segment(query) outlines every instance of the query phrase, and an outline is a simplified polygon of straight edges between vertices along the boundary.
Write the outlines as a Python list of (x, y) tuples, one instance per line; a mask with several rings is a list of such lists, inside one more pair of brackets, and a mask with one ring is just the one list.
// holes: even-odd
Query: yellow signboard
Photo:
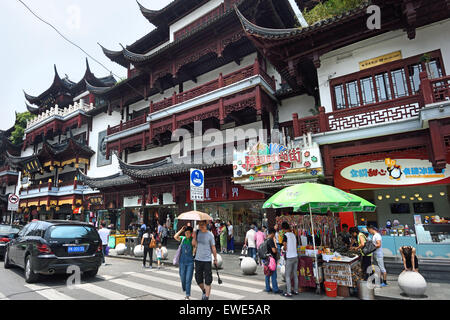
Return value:
[(398, 51), (387, 54), (378, 57), (363, 61), (359, 63), (360, 69), (360, 70), (364, 70), (373, 67), (377, 66), (394, 61), (402, 59), (402, 55), (401, 51)]

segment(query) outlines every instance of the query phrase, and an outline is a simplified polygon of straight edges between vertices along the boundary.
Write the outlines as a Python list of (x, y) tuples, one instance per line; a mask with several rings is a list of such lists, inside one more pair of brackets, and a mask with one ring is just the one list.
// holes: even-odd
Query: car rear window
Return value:
[(16, 228), (13, 228), (9, 226), (0, 226), (0, 233), (3, 234), (11, 234), (18, 233), (20, 230)]
[(95, 229), (91, 227), (87, 226), (53, 226), (50, 230), (50, 238), (57, 239), (78, 239), (82, 238), (87, 239), (97, 240), (98, 235)]

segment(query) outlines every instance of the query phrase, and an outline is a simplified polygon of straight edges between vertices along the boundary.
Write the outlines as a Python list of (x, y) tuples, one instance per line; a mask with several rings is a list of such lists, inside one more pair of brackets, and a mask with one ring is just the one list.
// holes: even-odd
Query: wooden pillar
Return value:
[(325, 111), (325, 109), (322, 105), (320, 108), (319, 106), (319, 124), (320, 132), (324, 132), (328, 131), (328, 123)]
[(424, 104), (424, 106), (428, 104), (430, 104), (434, 102), (433, 91), (431, 83), (431, 80), (429, 79), (426, 71), (422, 71), (424, 72), (420, 72), (420, 78), (421, 82), (420, 86), (421, 90), (420, 90)]
[(225, 87), (224, 86), (224, 82), (223, 75), (221, 72), (219, 75), (219, 88)]
[(295, 113), (292, 115), (293, 119), (293, 124), (294, 138), (297, 137), (299, 137), (301, 135), (300, 130), (298, 118), (298, 114), (296, 113)]
[(268, 221), (268, 226), (269, 228), (273, 228), (275, 226), (276, 220), (276, 213), (275, 209), (271, 209), (271, 208), (269, 209), (264, 209), (266, 210), (266, 214)]
[(444, 168), (445, 170), (446, 164), (446, 147), (445, 143), (444, 138), (441, 132), (441, 126), (439, 120), (429, 120), (429, 126), (431, 145), (431, 161), (436, 172), (440, 174)]
[(220, 125), (224, 125), (225, 123), (226, 114), (225, 113), (224, 100), (225, 99), (221, 98), (219, 100), (219, 115)]
[(256, 102), (256, 107), (257, 115), (262, 115), (262, 99), (261, 88), (258, 84), (258, 86), (256, 86), (256, 98), (255, 96)]

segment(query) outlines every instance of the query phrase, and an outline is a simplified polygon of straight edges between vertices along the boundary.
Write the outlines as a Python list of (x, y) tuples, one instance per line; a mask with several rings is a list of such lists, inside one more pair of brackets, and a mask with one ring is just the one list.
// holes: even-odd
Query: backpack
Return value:
[(366, 256), (372, 253), (377, 250), (377, 248), (375, 244), (371, 241), (369, 241), (366, 237), (366, 241), (364, 246), (361, 250), (364, 255)]
[(268, 240), (270, 239), (266, 239), (260, 246), (258, 249), (258, 257), (261, 259), (266, 259), (268, 252)]

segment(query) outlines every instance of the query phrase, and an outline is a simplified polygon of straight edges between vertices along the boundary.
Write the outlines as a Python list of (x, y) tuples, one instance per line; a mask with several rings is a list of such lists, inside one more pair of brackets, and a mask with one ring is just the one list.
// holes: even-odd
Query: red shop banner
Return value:
[[(263, 193), (247, 190), (240, 186), (235, 185), (228, 188), (228, 197), (224, 197), (223, 188), (219, 187), (215, 187), (211, 188), (205, 187), (205, 193), (203, 202), (210, 202), (233, 201), (261, 200), (265, 200), (265, 196)], [(193, 202), (190, 199), (190, 190), (187, 190), (186, 195), (187, 202), (189, 203)]]
[(389, 188), (403, 186), (411, 186), (441, 184), (446, 184), (450, 182), (450, 167), (449, 163), (441, 172), (436, 172), (428, 159), (421, 159), (404, 156), (394, 158), (387, 157), (371, 159), (366, 159), (356, 158), (346, 163), (336, 167), (334, 174), (335, 187), (345, 190), (360, 189)]

